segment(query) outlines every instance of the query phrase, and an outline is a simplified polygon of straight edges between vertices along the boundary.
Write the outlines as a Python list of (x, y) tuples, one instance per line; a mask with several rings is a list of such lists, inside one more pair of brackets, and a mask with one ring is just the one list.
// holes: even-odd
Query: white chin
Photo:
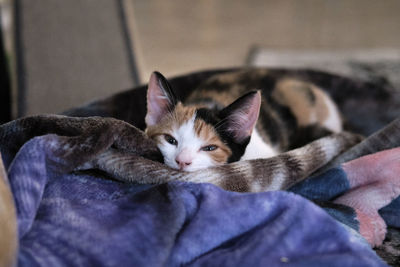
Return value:
[(191, 172), (196, 171), (196, 169), (184, 169), (180, 171)]
[(180, 169), (179, 166), (166, 163), (166, 165), (174, 169), (187, 172), (193, 172), (199, 170), (200, 168), (193, 167), (183, 168), (185, 169)]

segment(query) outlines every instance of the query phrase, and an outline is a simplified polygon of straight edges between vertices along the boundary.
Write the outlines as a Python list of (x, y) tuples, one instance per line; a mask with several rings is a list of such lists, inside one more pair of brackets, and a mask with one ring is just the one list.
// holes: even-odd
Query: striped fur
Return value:
[[(160, 184), (172, 181), (205, 182), (211, 183), (228, 190), (244, 192), (254, 192), (270, 190), (285, 189), (302, 180), (337, 156), (362, 140), (360, 136), (345, 132), (334, 134), (317, 140), (303, 147), (289, 151), (268, 159), (241, 161), (194, 172), (183, 172), (170, 168), (161, 162), (161, 155), (154, 141), (148, 138), (142, 131), (123, 121), (110, 118), (93, 117), (89, 118), (76, 118), (52, 115), (42, 115), (19, 119), (2, 126), (7, 131), (0, 131), (0, 140), (11, 140), (17, 144), (23, 144), (35, 136), (40, 136), (46, 134), (57, 134), (59, 141), (58, 145), (48, 146), (48, 150), (55, 150), (57, 155), (69, 164), (59, 169), (60, 172), (66, 172), (93, 169), (93, 168), (102, 170), (117, 180), (145, 184)], [(4, 166), (9, 166), (10, 162), (6, 160)], [(43, 127), (37, 127), (39, 121)], [(398, 123), (394, 126), (398, 128)]]
[(275, 190), (284, 190), (307, 177), (315, 171), (326, 164), (338, 155), (361, 140), (359, 136), (345, 132), (341, 132), (315, 141), (305, 146), (279, 155), (271, 158), (242, 161), (206, 169), (190, 173), (178, 171), (168, 167), (163, 164), (146, 159), (130, 153), (125, 153), (111, 148), (101, 154), (89, 165), (84, 166), (84, 168), (97, 168), (107, 172), (117, 179), (128, 182), (160, 184), (173, 181), (198, 182), (212, 183), (226, 190), (242, 192), (257, 192)]

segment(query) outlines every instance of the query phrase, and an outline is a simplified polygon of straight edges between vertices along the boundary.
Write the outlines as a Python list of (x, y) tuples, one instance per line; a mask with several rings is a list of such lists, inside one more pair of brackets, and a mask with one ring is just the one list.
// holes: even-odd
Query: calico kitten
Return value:
[[(150, 78), (147, 94), (147, 113), (145, 118), (147, 135), (156, 141), (158, 147), (163, 155), (165, 164), (173, 168), (185, 171), (192, 171), (241, 160), (271, 157), (280, 153), (300, 146), (333, 132), (341, 132), (342, 124), (338, 110), (332, 100), (320, 89), (307, 83), (292, 79), (282, 80), (272, 88), (266, 88), (255, 91), (240, 87), (224, 88), (224, 90), (211, 90), (209, 85), (194, 91), (188, 98), (185, 105), (179, 101), (168, 82), (160, 73), (154, 72)], [(219, 79), (230, 79), (223, 76)]]

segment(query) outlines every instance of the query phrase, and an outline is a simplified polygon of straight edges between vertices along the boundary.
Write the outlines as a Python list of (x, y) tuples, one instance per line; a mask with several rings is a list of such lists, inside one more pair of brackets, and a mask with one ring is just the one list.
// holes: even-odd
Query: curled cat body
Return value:
[[(211, 79), (206, 81), (182, 102), (177, 97), (166, 79), (159, 72), (154, 72), (151, 76), (148, 86), (147, 95), (146, 134), (155, 141), (164, 158), (165, 164), (175, 169), (186, 171), (195, 171), (206, 168), (236, 161), (271, 157), (286, 151), (299, 147), (324, 136), (342, 131), (342, 122), (340, 113), (331, 98), (321, 89), (314, 85), (295, 79), (290, 78), (281, 80), (273, 86), (266, 88), (249, 88), (240, 86), (240, 83), (230, 82), (234, 86), (213, 88), (215, 80)], [(218, 76), (219, 81), (232, 79), (231, 74), (222, 74)]]

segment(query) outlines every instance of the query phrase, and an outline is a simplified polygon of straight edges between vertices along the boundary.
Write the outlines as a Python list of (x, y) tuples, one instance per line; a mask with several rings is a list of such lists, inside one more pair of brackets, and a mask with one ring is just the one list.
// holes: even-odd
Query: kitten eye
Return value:
[(216, 150), (218, 147), (215, 145), (207, 145), (209, 146), (205, 146), (200, 149), (203, 151), (204, 151), (208, 152)]
[(178, 143), (176, 139), (170, 135), (166, 134), (164, 134), (164, 137), (165, 139), (169, 144), (177, 146)]

